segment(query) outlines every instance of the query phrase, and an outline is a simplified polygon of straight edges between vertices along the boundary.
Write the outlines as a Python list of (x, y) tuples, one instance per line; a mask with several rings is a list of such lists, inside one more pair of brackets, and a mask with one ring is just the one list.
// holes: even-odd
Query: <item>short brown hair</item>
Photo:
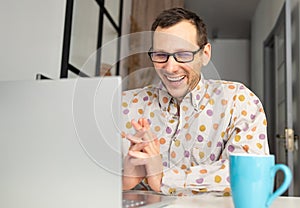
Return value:
[(170, 27), (184, 20), (188, 20), (189, 21), (194, 25), (195, 25), (197, 32), (197, 42), (200, 47), (202, 47), (208, 42), (207, 35), (207, 31), (206, 26), (202, 19), (196, 14), (195, 13), (190, 11), (183, 8), (170, 8), (172, 9), (165, 10), (161, 13), (158, 16), (153, 23), (151, 29), (153, 31), (155, 31), (157, 27), (165, 28)]

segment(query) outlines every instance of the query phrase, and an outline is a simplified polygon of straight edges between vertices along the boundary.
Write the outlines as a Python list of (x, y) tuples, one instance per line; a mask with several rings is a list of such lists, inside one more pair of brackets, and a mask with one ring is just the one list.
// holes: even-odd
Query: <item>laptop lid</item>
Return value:
[(121, 94), (121, 77), (103, 77), (101, 78), (86, 78), (59, 80), (27, 81), (10, 81), (0, 82), (0, 182), (0, 207), (11, 208), (21, 207), (25, 208), (70, 207), (74, 208), (85, 207), (122, 207), (121, 168), (121, 141), (118, 125), (120, 116)]

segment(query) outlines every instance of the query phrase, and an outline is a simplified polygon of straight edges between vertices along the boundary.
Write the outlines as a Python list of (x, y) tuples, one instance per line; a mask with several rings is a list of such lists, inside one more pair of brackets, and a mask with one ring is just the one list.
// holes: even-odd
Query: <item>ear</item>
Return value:
[(202, 58), (202, 62), (205, 67), (209, 62), (211, 58), (211, 45), (212, 44), (208, 43), (204, 46), (202, 56), (203, 54)]

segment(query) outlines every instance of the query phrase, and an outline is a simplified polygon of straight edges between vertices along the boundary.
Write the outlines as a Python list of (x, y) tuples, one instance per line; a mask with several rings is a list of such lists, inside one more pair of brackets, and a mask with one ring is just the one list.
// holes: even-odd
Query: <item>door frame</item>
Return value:
[[(270, 34), (264, 42), (264, 103), (268, 120), (268, 130), (270, 150), (271, 154), (275, 154), (277, 161), (282, 162), (280, 157), (278, 149), (280, 149), (279, 142), (284, 142), (286, 150), (286, 154), (284, 163), (288, 165), (292, 173), (294, 173), (294, 141), (293, 118), (293, 101), (292, 62), (292, 43), (291, 14), (291, 7), (290, 0), (286, 0), (281, 10), (279, 17), (277, 18), (276, 23)], [(278, 90), (276, 81), (273, 81), (277, 79), (276, 58), (277, 56), (276, 39), (280, 34), (282, 27), (284, 31), (284, 47), (285, 87), (285, 132), (276, 132), (277, 128), (277, 120), (278, 116), (277, 103), (277, 90)], [(287, 195), (292, 196), (294, 195), (294, 183), (292, 182), (287, 192)]]

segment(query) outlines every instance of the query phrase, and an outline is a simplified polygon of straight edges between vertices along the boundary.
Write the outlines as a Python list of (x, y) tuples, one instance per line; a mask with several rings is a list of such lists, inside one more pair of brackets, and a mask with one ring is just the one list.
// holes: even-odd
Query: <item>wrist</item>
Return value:
[(162, 176), (164, 175), (161, 173), (158, 174), (149, 176), (147, 176), (147, 180), (149, 185), (153, 191), (157, 192), (161, 192)]
[(162, 160), (160, 155), (155, 155), (157, 156), (150, 157), (147, 162), (145, 166), (147, 177), (156, 176), (162, 174), (163, 171)]

